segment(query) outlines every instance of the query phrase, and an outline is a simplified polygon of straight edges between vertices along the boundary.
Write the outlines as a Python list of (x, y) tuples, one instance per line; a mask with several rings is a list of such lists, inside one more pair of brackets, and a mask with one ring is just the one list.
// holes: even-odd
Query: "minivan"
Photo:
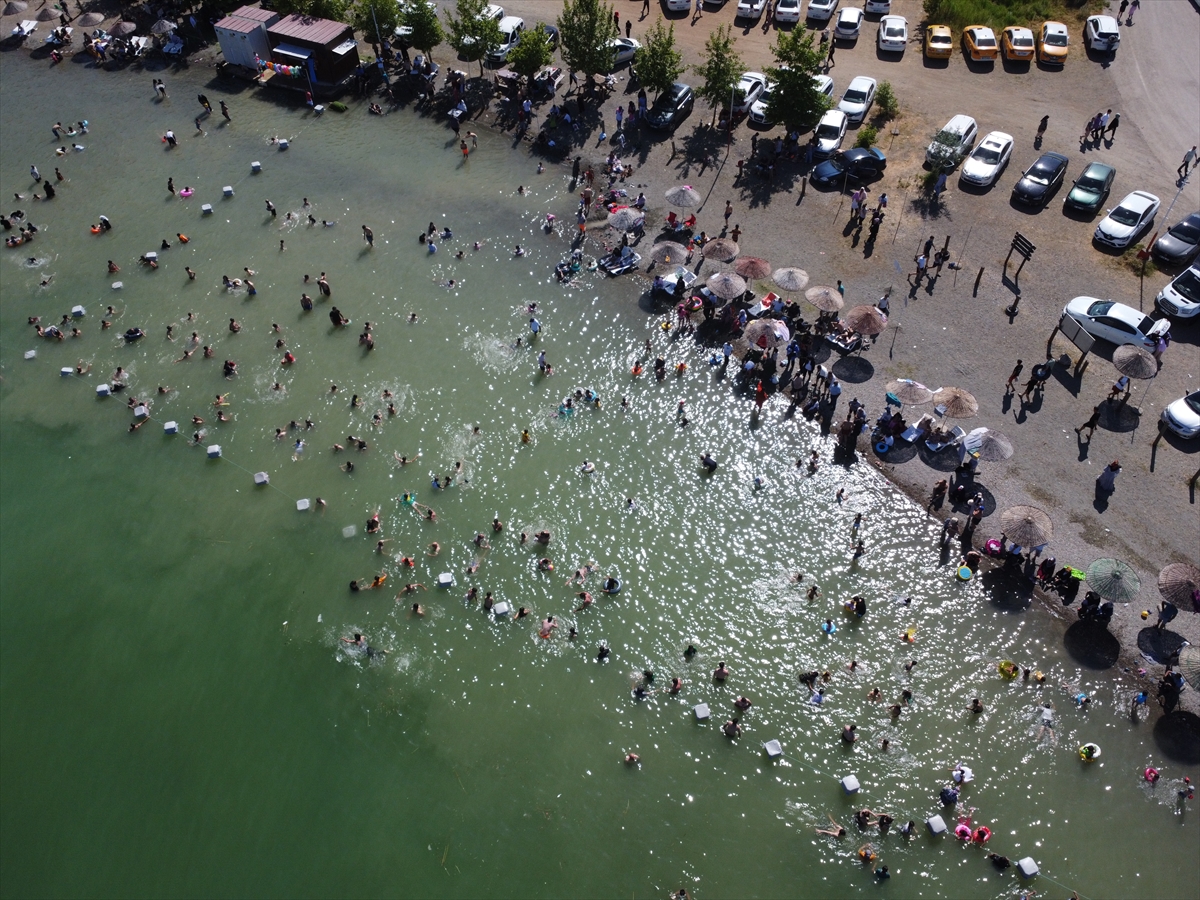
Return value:
[(524, 22), (522, 18), (515, 16), (505, 16), (498, 24), (501, 37), (500, 43), (489, 55), (489, 60), (496, 63), (500, 63), (506, 60), (512, 49), (517, 45), (524, 30)]
[(933, 140), (927, 148), (925, 156), (926, 162), (931, 165), (940, 165), (951, 169), (972, 150), (977, 134), (977, 123), (971, 116), (960, 114), (954, 116), (941, 130), (956, 136), (956, 142), (952, 145), (943, 144)]

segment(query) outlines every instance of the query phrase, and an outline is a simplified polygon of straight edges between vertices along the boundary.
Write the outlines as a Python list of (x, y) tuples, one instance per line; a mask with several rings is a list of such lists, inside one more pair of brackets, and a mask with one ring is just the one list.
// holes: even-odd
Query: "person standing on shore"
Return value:
[(1023, 359), (1018, 359), (1016, 364), (1007, 380), (1005, 392), (1006, 394), (1013, 390), (1013, 385), (1023, 371)]
[(1096, 479), (1097, 491), (1105, 493), (1111, 493), (1115, 491), (1115, 480), (1121, 469), (1119, 462), (1115, 459), (1106, 467)]
[(225, 101), (221, 100), (219, 103), (222, 115), (226, 121), (232, 122), (228, 107)]

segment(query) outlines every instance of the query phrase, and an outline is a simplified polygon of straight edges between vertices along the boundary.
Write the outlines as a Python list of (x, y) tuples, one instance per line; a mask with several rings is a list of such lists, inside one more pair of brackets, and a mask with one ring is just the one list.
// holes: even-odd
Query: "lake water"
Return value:
[[(684, 885), (697, 896), (1013, 897), (1019, 880), (952, 838), (873, 836), (893, 879), (879, 886), (854, 855), (863, 841), (849, 818), (862, 805), (920, 822), (941, 809), (937, 794), (959, 760), (978, 773), (965, 795), (998, 853), (1038, 860), (1037, 890), (1052, 896), (1195, 897), (1200, 889), (1195, 813), (1175, 803), (1184, 769), (1159, 758), (1148, 725), (1130, 722), (1131, 679), (1078, 670), (1041, 613), (1011, 613), (938, 560), (935, 524), (866, 465), (837, 466), (814, 424), (785, 418), (777, 397), (754, 424), (749, 400), (709, 369), (704, 350), (662, 334), (635, 277), (560, 287), (550, 273), (569, 245), (539, 231), (547, 211), (571, 221), (568, 171), (545, 171), (490, 131), (465, 165), (447, 129), (403, 111), (381, 119), (358, 110), (316, 118), (269, 95), (167, 72), (168, 101), (155, 103), (150, 72), (108, 73), (2, 55), (0, 190), (30, 194), (29, 164), (68, 175), (53, 203), (22, 202), (41, 234), (0, 259), (0, 477), (0, 755), (0, 890), (5, 896), (158, 895), (661, 896)], [(589, 559), (623, 579), (623, 592), (579, 613), (569, 574)], [(154, 403), (152, 421), (132, 435), (124, 394), (98, 401), (93, 390), (119, 365)], [(350, 329), (331, 329), (327, 301), (301, 312), (302, 274), (326, 272)], [(88, 308), (79, 340), (39, 341), (25, 319), (53, 323), (76, 302)], [(191, 137), (196, 91), (230, 102), (234, 124)], [(534, 613), (525, 621), (494, 620), (463, 598), (469, 584)], [(89, 118), (84, 152), (55, 160), (52, 124)], [(684, 377), (631, 378), (646, 338)], [(995, 665), (1008, 657), (1046, 672), (1046, 686), (1002, 680)], [(598, 391), (603, 407), (556, 418), (559, 401), (577, 388)], [(316, 423), (299, 458), (274, 429), (309, 416)], [(797, 673), (830, 669), (825, 705), (811, 705)], [(414, 239), (429, 220), (457, 234), (432, 257)], [(754, 700), (736, 742), (719, 730), (740, 694)], [(333, 229), (286, 223), (306, 196)], [(1055, 703), (1057, 741), (1037, 738), (1040, 701)], [(426, 583), (421, 619), (395, 591), (407, 581)], [(363, 526), (378, 508), (389, 543), (380, 557)], [(386, 655), (357, 656), (340, 640), (359, 630)], [(433, 525), (396, 500), (406, 490), (438, 510)], [(870, 598), (867, 618), (851, 622), (839, 602), (853, 593)], [(153, 273), (135, 263), (167, 236), (174, 245)], [(188, 444), (197, 413), (222, 459)], [(851, 561), (852, 518), (864, 512), (866, 556)], [(193, 329), (216, 355), (177, 362)], [(346, 583), (387, 570), (385, 588), (351, 595)], [(517, 532), (553, 531), (549, 552), (517, 544)], [(844, 842), (814, 834), (830, 814), (851, 829)], [(383, 390), (395, 393), (398, 414), (373, 427)], [(220, 286), (251, 267), (258, 296)], [(649, 666), (658, 692), (638, 702), (631, 689)], [(526, 310), (533, 301), (545, 330), (530, 350)], [(354, 338), (363, 320), (373, 323), (377, 349), (365, 353)], [(284, 369), (271, 325), (277, 323), (298, 363)], [(1103, 746), (1100, 761), (1082, 765), (1074, 749), (1086, 740)], [(368, 452), (331, 453), (351, 432), (369, 441)], [(227, 391), (233, 422), (217, 424), (212, 398)], [(1090, 710), (1076, 710), (1064, 680), (1094, 695)], [(429, 482), (462, 462), (458, 484), (435, 492)], [(813, 476), (794, 464), (816, 447), (826, 460)], [(894, 723), (887, 709), (908, 688), (914, 701)], [(695, 461), (708, 450), (722, 465), (707, 479)], [(196, 191), (186, 202), (165, 192), (167, 178)], [(94, 366), (88, 377), (59, 377), (81, 358)], [(837, 780), (851, 772), (864, 787), (850, 799)], [(724, 659), (734, 674), (721, 687), (708, 674)], [(297, 513), (295, 500), (319, 497), (327, 509)], [(1140, 775), (1152, 763), (1165, 775), (1152, 791)], [(536, 633), (546, 614), (561, 625), (549, 641)], [(116, 227), (97, 237), (87, 227), (104, 213)], [(556, 374), (540, 377), (535, 349), (544, 349)], [(862, 737), (851, 749), (838, 736), (853, 721)], [(785, 753), (772, 763), (760, 746), (774, 738)], [(109, 332), (99, 325), (106, 304), (120, 312)], [(222, 359), (237, 359), (241, 375), (222, 379)], [(480, 555), (471, 539), (486, 531), (494, 548)], [(704, 701), (714, 718), (697, 724), (691, 707)], [(133, 326), (149, 336), (129, 346), (119, 336)], [(536, 570), (543, 551), (557, 564), (553, 576)], [(159, 141), (168, 127), (181, 137), (173, 152)], [(360, 225), (374, 228), (375, 250), (365, 250)], [(420, 459), (400, 468), (392, 451)], [(415, 575), (394, 559), (415, 556)], [(434, 588), (444, 570), (457, 586)]]

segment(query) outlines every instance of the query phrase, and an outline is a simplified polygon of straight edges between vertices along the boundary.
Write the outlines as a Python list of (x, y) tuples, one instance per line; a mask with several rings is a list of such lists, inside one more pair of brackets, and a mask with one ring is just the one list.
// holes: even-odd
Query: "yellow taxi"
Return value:
[(987, 26), (973, 25), (964, 29), (962, 40), (964, 55), (974, 61), (994, 61), (998, 54), (998, 45), (993, 30)]
[(1035, 51), (1035, 44), (1033, 32), (1029, 28), (1011, 26), (1004, 29), (1002, 33), (1001, 50), (1005, 59), (1009, 61), (1024, 62), (1032, 62)]
[(1047, 21), (1042, 24), (1037, 49), (1038, 59), (1042, 65), (1051, 66), (1063, 66), (1067, 57), (1069, 37), (1067, 27), (1061, 22)]
[(952, 33), (950, 27), (943, 25), (929, 25), (926, 30), (924, 48), (926, 57), (932, 59), (949, 59), (952, 53)]

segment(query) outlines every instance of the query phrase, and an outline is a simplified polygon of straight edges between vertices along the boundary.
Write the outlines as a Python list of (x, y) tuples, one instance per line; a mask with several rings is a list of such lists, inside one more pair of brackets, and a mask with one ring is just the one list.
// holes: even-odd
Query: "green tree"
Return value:
[(350, 12), (349, 22), (356, 31), (361, 34), (371, 43), (378, 43), (380, 38), (389, 39), (400, 22), (400, 11), (397, 0), (359, 0)]
[(790, 32), (779, 32), (777, 42), (771, 49), (777, 65), (768, 68), (765, 73), (774, 85), (768, 101), (768, 115), (773, 121), (782, 123), (788, 131), (802, 131), (814, 127), (829, 106), (829, 99), (818, 90), (814, 79), (821, 71), (824, 55), (821, 50), (814, 47), (813, 33), (797, 29)]
[(715, 122), (717, 109), (729, 103), (732, 93), (740, 78), (743, 68), (743, 62), (740, 56), (734, 49), (735, 39), (731, 37), (730, 25), (725, 24), (710, 33), (705, 45), (706, 57), (702, 65), (694, 67), (694, 71), (702, 78), (704, 83), (695, 92), (708, 102), (713, 111), (713, 118)]
[(535, 29), (527, 30), (522, 33), (516, 46), (510, 51), (507, 61), (508, 67), (520, 75), (530, 78), (543, 67), (549, 65), (553, 59), (553, 52), (550, 45), (550, 39), (543, 24), (539, 24)]
[(502, 39), (497, 20), (483, 14), (487, 4), (486, 0), (456, 0), (455, 10), (457, 15), (447, 12), (447, 22), (449, 30), (449, 43), (465, 61), (480, 63), (480, 77), (483, 77), (483, 61), (487, 54), (499, 47)]
[(660, 17), (645, 36), (645, 44), (636, 51), (634, 62), (639, 83), (645, 88), (654, 92), (656, 96), (671, 87), (685, 69), (682, 63), (682, 55), (676, 47), (673, 22), (668, 28), (664, 28), (663, 21)]
[(563, 0), (563, 9), (557, 20), (563, 57), (569, 68), (584, 75), (589, 93), (593, 88), (593, 75), (610, 72), (613, 68), (614, 54), (609, 42), (618, 36), (618, 28), (613, 16), (612, 7), (597, 0)]
[(426, 0), (409, 0), (402, 12), (402, 24), (411, 30), (409, 41), (412, 46), (422, 51), (428, 58), (432, 59), (431, 51), (446, 39), (435, 7)]
[(340, 21), (345, 20), (349, 0), (277, 0), (274, 9), (284, 15), (297, 14)]

